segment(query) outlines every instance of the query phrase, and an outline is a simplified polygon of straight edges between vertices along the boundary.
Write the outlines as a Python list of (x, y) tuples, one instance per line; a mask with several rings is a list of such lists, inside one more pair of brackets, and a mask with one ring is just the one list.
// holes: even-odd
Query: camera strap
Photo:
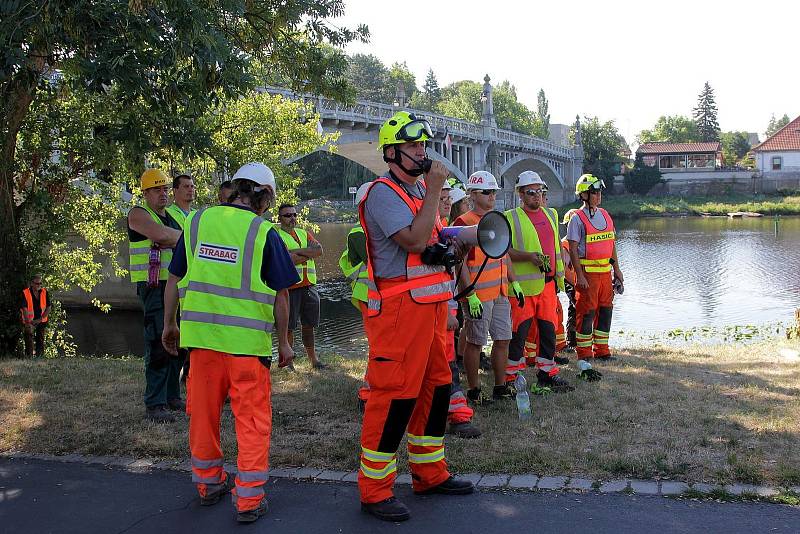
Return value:
[[(488, 261), (489, 257), (485, 255), (484, 259), (473, 281), (463, 290), (453, 297), (457, 301), (463, 298), (474, 289)], [(461, 271), (464, 266), (464, 262), (462, 262), (458, 272), (456, 279), (460, 278)]]

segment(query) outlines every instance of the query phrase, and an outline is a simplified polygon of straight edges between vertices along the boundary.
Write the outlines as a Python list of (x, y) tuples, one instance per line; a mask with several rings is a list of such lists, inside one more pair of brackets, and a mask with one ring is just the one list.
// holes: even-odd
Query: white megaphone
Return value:
[(477, 225), (467, 226), (452, 226), (444, 227), (439, 233), (440, 242), (448, 242), (455, 238), (462, 242), (479, 248), (488, 258), (498, 259), (504, 256), (510, 247), (511, 243), (511, 230), (508, 221), (501, 212), (494, 210), (486, 213)]

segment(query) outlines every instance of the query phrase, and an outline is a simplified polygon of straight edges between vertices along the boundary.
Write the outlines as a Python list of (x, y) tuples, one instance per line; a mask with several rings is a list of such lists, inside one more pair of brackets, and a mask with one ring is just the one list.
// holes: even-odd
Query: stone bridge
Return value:
[[(484, 90), (481, 97), (482, 117), (480, 124), (422, 111), (417, 111), (431, 123), (436, 137), (427, 143), (429, 157), (443, 162), (457, 178), (463, 181), (475, 170), (489, 170), (501, 181), (503, 192), (498, 197), (498, 208), (515, 207), (517, 200), (513, 190), (517, 175), (526, 170), (537, 171), (548, 185), (551, 205), (560, 205), (574, 200), (574, 183), (582, 172), (583, 152), (580, 133), (580, 124), (576, 122), (578, 133), (575, 146), (564, 146), (542, 139), (497, 127), (493, 109), (492, 87), (488, 75), (484, 79)], [(321, 118), (321, 126), (326, 133), (341, 132), (336, 145), (336, 153), (360, 164), (378, 174), (385, 172), (386, 166), (377, 147), (378, 130), (382, 123), (400, 109), (414, 110), (406, 107), (401, 87), (395, 104), (386, 104), (360, 100), (347, 104), (314, 95), (297, 93), (287, 89), (267, 86), (260, 91), (290, 99), (300, 99), (312, 105)], [(450, 135), (452, 146), (450, 151), (444, 142), (445, 131)]]

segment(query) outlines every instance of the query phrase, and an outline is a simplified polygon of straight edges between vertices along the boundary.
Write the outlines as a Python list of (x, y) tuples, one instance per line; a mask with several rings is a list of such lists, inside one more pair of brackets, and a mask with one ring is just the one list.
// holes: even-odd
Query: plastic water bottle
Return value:
[(516, 390), (516, 401), (520, 420), (528, 420), (531, 416), (531, 410), (530, 399), (527, 387), (527, 383), (525, 378), (521, 372), (518, 372), (514, 382)]
[(153, 288), (158, 286), (159, 282), (161, 265), (160, 254), (160, 248), (156, 245), (151, 247), (149, 254), (148, 283), (149, 287)]
[(582, 372), (593, 368), (591, 365), (588, 361), (580, 359), (577, 363), (579, 371)]

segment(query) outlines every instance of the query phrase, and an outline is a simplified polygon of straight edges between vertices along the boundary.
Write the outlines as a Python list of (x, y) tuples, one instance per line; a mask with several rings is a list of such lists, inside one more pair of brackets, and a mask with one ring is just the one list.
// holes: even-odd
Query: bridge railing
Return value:
[[(289, 99), (300, 99), (314, 104), (316, 112), (324, 119), (342, 120), (375, 124), (380, 124), (395, 114), (399, 109), (394, 105), (363, 100), (359, 100), (353, 103), (343, 103), (335, 100), (306, 93), (298, 93), (285, 88), (270, 86), (263, 86), (258, 91), (280, 96)], [(500, 142), (521, 151), (529, 151), (569, 159), (573, 157), (574, 151), (573, 147), (565, 147), (536, 137), (498, 128), (492, 128), (493, 136)], [(446, 130), (451, 136), (478, 141), (485, 141), (483, 126), (467, 121), (424, 111), (419, 111), (431, 124), (438, 135), (443, 135)]]

